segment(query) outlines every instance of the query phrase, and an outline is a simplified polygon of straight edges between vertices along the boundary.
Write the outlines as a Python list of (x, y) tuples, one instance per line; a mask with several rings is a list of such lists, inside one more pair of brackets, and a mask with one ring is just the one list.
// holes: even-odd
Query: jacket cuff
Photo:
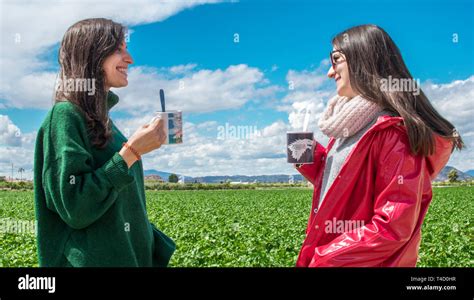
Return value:
[(127, 185), (134, 181), (134, 177), (129, 174), (129, 170), (127, 165), (120, 154), (117, 151), (112, 158), (104, 164), (103, 169), (107, 177), (114, 187), (119, 191)]

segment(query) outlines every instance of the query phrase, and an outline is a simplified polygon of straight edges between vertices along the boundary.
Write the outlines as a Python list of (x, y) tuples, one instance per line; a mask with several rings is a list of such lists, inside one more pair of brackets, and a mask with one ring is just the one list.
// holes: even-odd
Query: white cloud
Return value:
[[(161, 21), (183, 10), (199, 5), (219, 1), (155, 1), (151, 0), (127, 1), (56, 1), (5, 1), (1, 2), (0, 85), (0, 97), (6, 101), (4, 105), (21, 108), (50, 108), (56, 73), (50, 70), (49, 62), (43, 60), (42, 55), (59, 42), (67, 28), (80, 19), (95, 17), (111, 18), (126, 25), (134, 25)], [(165, 146), (151, 154), (145, 156), (145, 168), (152, 168), (195, 176), (202, 175), (295, 173), (285, 160), (285, 134), (287, 130), (301, 130), (306, 108), (311, 112), (309, 129), (315, 132), (315, 138), (323, 144), (327, 144), (327, 138), (321, 134), (316, 124), (320, 114), (335, 89), (325, 75), (330, 63), (325, 59), (318, 66), (302, 71), (289, 70), (286, 79), (291, 89), (279, 103), (278, 110), (289, 113), (289, 125), (279, 120), (261, 129), (262, 135), (249, 139), (217, 139), (217, 123), (213, 121), (199, 124), (184, 123), (185, 141), (183, 145)], [(273, 97), (280, 88), (270, 84), (260, 69), (243, 64), (215, 70), (200, 70), (196, 64), (190, 64), (161, 69), (139, 67), (131, 68), (129, 76), (129, 87), (118, 91), (122, 101), (116, 109), (132, 113), (132, 118), (115, 120), (118, 126), (131, 134), (159, 108), (158, 88), (165, 89), (169, 109), (181, 109), (187, 112), (200, 112), (241, 107), (248, 101)], [(461, 170), (474, 169), (474, 128), (471, 119), (473, 114), (474, 77), (439, 85), (425, 83), (422, 88), (443, 116), (454, 123), (470, 148), (453, 155), (449, 163)], [(0, 168), (6, 176), (13, 161), (14, 167), (32, 168), (35, 131), (17, 136), (18, 128), (7, 116), (0, 116)], [(275, 64), (270, 72), (279, 69)]]
[(186, 74), (191, 71), (197, 67), (197, 64), (188, 64), (184, 65), (180, 65), (171, 67), (169, 70), (170, 73), (179, 74)]
[(127, 1), (123, 0), (95, 1), (90, 0), (78, 1), (67, 1), (51, 0), (49, 1), (2, 1), (0, 13), (1, 13), (0, 73), (2, 80), (0, 84), (0, 97), (7, 102), (1, 106), (40, 108), (49, 107), (56, 76), (54, 72), (44, 69), (49, 67), (49, 62), (44, 61), (41, 57), (46, 51), (59, 42), (69, 26), (82, 19), (96, 17), (110, 18), (129, 26), (161, 21), (183, 10), (207, 3), (216, 3), (221, 1), (213, 0), (159, 1), (149, 0)]
[[(428, 81), (422, 84), (423, 90), (440, 114), (452, 123), (453, 123), (463, 138), (466, 145), (466, 149), (460, 152), (455, 150), (448, 164), (457, 168), (463, 171), (474, 169), (474, 123), (471, 118), (474, 114), (474, 75), (464, 80), (456, 80), (452, 82), (444, 84), (434, 84)], [(289, 91), (277, 108), (282, 111), (287, 111), (289, 114), (289, 124), (293, 130), (302, 130), (306, 110), (310, 110), (310, 119), (309, 130), (315, 132), (315, 139), (325, 146), (329, 139), (322, 134), (317, 125), (317, 122), (326, 105), (328, 100), (335, 94), (335, 87), (330, 85), (330, 80), (327, 80), (326, 69), (328, 66), (328, 60), (323, 60), (318, 67), (313, 70), (294, 71), (290, 70), (287, 75), (287, 81), (289, 85), (293, 85), (294, 89)]]
[[(310, 100), (293, 102), (294, 111), (289, 114), (290, 122), (277, 121), (263, 128), (257, 128), (261, 134), (248, 139), (243, 138), (237, 139), (232, 138), (218, 139), (218, 126), (223, 125), (214, 121), (210, 121), (196, 124), (188, 122), (184, 122), (184, 144), (178, 145), (165, 145), (158, 150), (144, 156), (144, 169), (154, 169), (192, 176), (213, 175), (226, 175), (245, 174), (249, 175), (270, 174), (294, 174), (292, 167), (286, 163), (285, 153), (286, 131), (300, 128), (302, 117), (297, 116), (298, 111), (308, 106), (316, 111), (321, 109), (321, 103), (325, 102), (322, 98), (314, 104)], [(474, 169), (474, 156), (472, 150), (474, 146), (474, 124), (467, 118), (462, 117), (465, 111), (472, 113), (472, 105), (468, 102), (472, 97), (472, 85), (473, 78), (435, 86), (426, 82), (423, 87), (430, 99), (439, 110), (439, 112), (458, 127), (469, 148), (461, 152), (455, 152), (448, 164), (462, 170)], [(17, 172), (18, 166), (31, 170), (33, 158), (33, 144), (35, 133), (21, 134), (19, 139), (15, 135), (18, 129), (17, 125), (13, 124), (8, 116), (0, 116), (0, 141), (7, 146), (0, 147), (0, 167), (4, 175), (10, 176), (11, 162), (15, 163), (14, 175), (19, 176)], [(128, 127), (129, 136), (150, 117), (153, 112), (149, 111), (148, 115), (114, 120), (118, 127), (125, 133)], [(324, 137), (319, 137), (320, 131), (314, 126), (315, 138), (325, 145)], [(455, 105), (442, 105), (449, 100)], [(253, 124), (242, 124), (249, 126), (253, 127)]]
[(20, 129), (15, 125), (14, 125), (7, 115), (0, 115), (0, 144), (4, 145), (15, 146), (20, 146), (21, 144), (21, 139), (19, 138), (20, 134)]
[[(286, 163), (285, 151), (286, 139), (286, 132), (289, 128), (287, 124), (282, 121), (277, 121), (263, 128), (256, 128), (261, 133), (248, 138), (227, 136), (223, 139), (218, 139), (218, 123), (213, 121), (196, 124), (185, 122), (184, 129), (184, 143), (179, 145), (164, 145), (159, 149), (144, 156), (144, 168), (173, 172), (190, 176), (219, 175), (230, 175), (245, 174), (249, 175), (270, 174), (294, 174), (292, 167)], [(116, 120), (115, 122), (122, 131), (131, 124), (141, 124), (141, 120), (138, 116), (135, 120)]]
[(335, 89), (332, 85), (326, 74), (329, 64), (328, 59), (323, 59), (317, 67), (312, 67), (308, 70), (297, 71), (289, 70), (286, 77), (288, 85), (288, 93), (282, 100), (280, 104), (277, 108), (278, 110), (288, 112), (289, 116), (288, 119), (292, 131), (302, 131), (304, 127), (304, 121), (308, 113), (308, 124), (307, 131), (314, 131), (314, 138), (321, 144), (326, 145), (329, 139), (319, 130), (317, 123), (321, 113), (323, 112), (327, 102), (330, 97), (335, 94)]
[(328, 59), (323, 59), (320, 63), (318, 67), (311, 70), (307, 70), (299, 71), (289, 70), (286, 77), (289, 86), (291, 86), (296, 90), (314, 90), (322, 87), (328, 80), (326, 73), (329, 66)]
[[(23, 109), (24, 108), (34, 108), (47, 109), (51, 108), (53, 101), (53, 95), (57, 74), (53, 72), (36, 72), (13, 78), (9, 76), (5, 77), (5, 83), (9, 83), (9, 87), (1, 91), (1, 98), (3, 98), (7, 101), (6, 106)], [(12, 81), (16, 81), (13, 84)]]
[(435, 107), (441, 114), (444, 117), (454, 124), (461, 135), (470, 135), (474, 134), (474, 124), (473, 120), (474, 112), (474, 75), (464, 80), (457, 80), (447, 84), (434, 84), (427, 82), (421, 86), (423, 90)]
[(21, 168), (25, 170), (21, 175), (21, 178), (25, 179), (32, 180), (33, 176), (33, 164), (34, 148), (18, 147), (0, 147), (0, 176), (7, 176), (9, 179), (12, 175), (13, 170), (13, 178), (20, 178), (20, 173), (17, 172)]
[(13, 164), (13, 177), (19, 177), (17, 171), (20, 167), (26, 170), (26, 174), (23, 174), (23, 178), (27, 178), (31, 179), (33, 165), (34, 145), (36, 134), (36, 132), (22, 133), (18, 126), (13, 123), (7, 115), (0, 115), (0, 168), (1, 172), (0, 175), (11, 176), (12, 162)]
[[(60, 41), (67, 28), (81, 19), (102, 17), (109, 18), (129, 26), (162, 21), (184, 10), (198, 5), (222, 2), (217, 0), (160, 1), (150, 0), (136, 0), (132, 1), (118, 0), (108, 0), (96, 1), (92, 0), (72, 1), (47, 0), (43, 1), (2, 1), (2, 32), (5, 44), (5, 50), (10, 54), (19, 51), (37, 55), (37, 50), (44, 49)], [(20, 34), (21, 43), (15, 43), (16, 33)]]
[[(264, 128), (257, 129), (262, 133), (249, 140), (243, 139), (229, 139), (221, 140), (217, 139), (217, 123), (213, 121), (199, 124), (185, 123), (185, 143), (181, 145), (166, 145), (145, 157), (144, 164), (147, 169), (155, 169), (178, 173), (191, 176), (212, 175), (253, 174), (291, 174), (295, 172), (286, 162), (285, 156), (286, 130), (301, 130), (305, 112), (307, 108), (311, 111), (311, 121), (309, 129), (315, 133), (315, 137), (323, 146), (327, 144), (328, 138), (321, 133), (317, 126), (319, 115), (324, 109), (327, 101), (335, 91), (324, 87), (325, 82), (320, 83), (301, 77), (305, 74), (317, 80), (319, 75), (315, 72), (302, 71), (304, 72), (293, 72), (290, 78), (297, 78), (306, 83), (288, 93), (283, 101), (290, 105), (289, 118), (289, 124), (279, 121), (275, 122)], [(474, 124), (468, 118), (473, 115), (473, 106), (469, 103), (473, 96), (473, 77), (467, 79), (442, 85), (433, 85), (427, 82), (422, 87), (439, 112), (458, 127), (469, 148), (461, 152), (455, 152), (448, 164), (462, 170), (474, 169), (474, 156), (472, 150), (474, 146)], [(202, 135), (203, 132), (214, 132), (215, 136)], [(136, 118), (136, 125), (140, 124), (140, 118)], [(326, 76), (321, 72), (319, 76)]]
[(10, 118), (6, 115), (0, 115), (0, 143), (2, 146), (15, 147), (25, 147), (27, 148), (33, 146), (36, 133), (34, 132), (25, 134), (21, 132), (20, 128), (13, 123)]
[[(319, 116), (323, 111), (328, 100), (335, 92), (324, 71), (325, 65), (324, 60), (316, 70), (290, 71), (287, 75), (287, 82), (292, 81), (295, 88), (290, 90), (280, 103), (287, 106), (281, 110), (289, 112), (288, 118), (289, 124), (278, 121), (260, 130), (263, 134), (250, 140), (218, 140), (200, 135), (204, 131), (217, 131), (218, 124), (214, 122), (199, 124), (185, 123), (185, 133), (188, 138), (183, 145), (175, 146), (165, 146), (145, 160), (146, 167), (165, 170), (192, 176), (207, 175), (238, 174), (268, 174), (283, 173), (290, 174), (294, 172), (286, 163), (284, 156), (286, 130), (301, 130), (306, 110), (310, 110), (310, 123), (307, 129), (315, 133), (315, 139), (325, 146), (329, 139), (319, 131), (317, 124)], [(454, 123), (464, 138), (469, 149), (454, 153), (449, 164), (461, 170), (474, 169), (474, 157), (472, 150), (474, 146), (474, 124), (469, 120), (473, 113), (473, 106), (470, 102), (473, 97), (474, 76), (465, 80), (459, 80), (448, 84), (434, 85), (428, 82), (423, 85), (423, 89), (439, 112), (449, 120)]]
[(449, 160), (448, 164), (455, 167), (460, 170), (465, 171), (474, 169), (474, 124), (473, 120), (474, 112), (474, 75), (464, 80), (457, 80), (447, 84), (434, 84), (427, 82), (421, 86), (423, 90), (440, 114), (453, 124), (460, 134), (467, 146), (465, 150), (459, 151), (455, 151)]
[(177, 66), (159, 69), (147, 67), (134, 67), (129, 72), (129, 87), (115, 91), (120, 95), (121, 102), (117, 109), (130, 112), (135, 115), (139, 115), (160, 109), (159, 96), (158, 92), (160, 88), (164, 88), (167, 110), (182, 110), (186, 112), (207, 112), (225, 109), (239, 108), (247, 102), (253, 99), (259, 99), (271, 96), (277, 91), (278, 87), (268, 85), (263, 73), (258, 69), (242, 64), (230, 66), (223, 70), (193, 70), (196, 65)]

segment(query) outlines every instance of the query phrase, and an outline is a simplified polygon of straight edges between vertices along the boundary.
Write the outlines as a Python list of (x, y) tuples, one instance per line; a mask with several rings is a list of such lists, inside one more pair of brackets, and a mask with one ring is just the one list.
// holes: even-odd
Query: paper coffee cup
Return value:
[(287, 132), (287, 162), (295, 164), (304, 164), (313, 163), (313, 132)]
[(168, 111), (164, 112), (158, 111), (155, 115), (151, 122), (157, 119), (163, 119), (163, 126), (166, 137), (165, 144), (181, 144), (183, 141), (183, 128), (182, 115), (182, 111)]

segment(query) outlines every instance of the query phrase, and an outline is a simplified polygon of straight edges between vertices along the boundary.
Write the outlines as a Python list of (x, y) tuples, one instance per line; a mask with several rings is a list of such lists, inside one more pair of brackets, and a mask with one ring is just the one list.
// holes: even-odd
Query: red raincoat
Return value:
[(330, 138), (327, 150), (317, 142), (314, 152), (314, 164), (304, 164), (298, 169), (302, 175), (314, 185), (313, 201), (305, 238), (296, 263), (297, 267), (368, 267), (372, 266), (389, 267), (415, 267), (417, 260), (417, 256), (421, 238), (421, 227), (429, 205), (432, 199), (432, 188), (431, 183), (448, 161), (453, 148), (452, 142), (435, 134), (436, 146), (435, 154), (428, 157), (411, 155), (407, 133), (401, 117), (380, 116), (377, 121), (360, 139), (346, 159), (338, 175), (327, 192), (319, 210), (318, 206), (326, 157), (336, 139)]

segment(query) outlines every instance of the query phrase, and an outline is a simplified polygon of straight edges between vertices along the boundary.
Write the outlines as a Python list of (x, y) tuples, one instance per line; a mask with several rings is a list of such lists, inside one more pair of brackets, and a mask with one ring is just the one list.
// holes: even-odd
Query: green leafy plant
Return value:
[[(193, 184), (194, 190), (146, 190), (148, 214), (151, 222), (176, 241), (177, 249), (170, 262), (171, 266), (182, 267), (293, 267), (303, 240), (311, 203), (312, 190), (303, 188), (243, 189), (203, 190), (198, 187), (207, 186)], [(474, 267), (473, 252), (473, 244), (474, 189), (470, 187), (433, 188), (434, 196), (422, 228), (422, 238), (419, 254), (418, 267)], [(37, 267), (36, 243), (34, 234), (16, 234), (0, 232), (0, 267)], [(9, 190), (0, 190), (0, 219), (35, 220), (33, 191)]]

